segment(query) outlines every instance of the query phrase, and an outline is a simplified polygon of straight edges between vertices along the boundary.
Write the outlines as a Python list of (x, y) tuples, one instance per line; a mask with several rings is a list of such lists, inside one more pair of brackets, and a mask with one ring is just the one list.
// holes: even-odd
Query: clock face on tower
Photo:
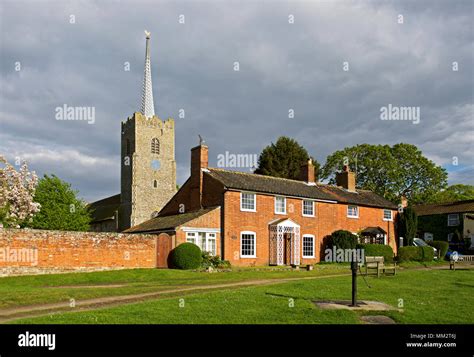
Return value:
[(156, 159), (153, 159), (151, 162), (151, 166), (153, 170), (158, 171), (160, 169), (161, 165), (160, 161)]

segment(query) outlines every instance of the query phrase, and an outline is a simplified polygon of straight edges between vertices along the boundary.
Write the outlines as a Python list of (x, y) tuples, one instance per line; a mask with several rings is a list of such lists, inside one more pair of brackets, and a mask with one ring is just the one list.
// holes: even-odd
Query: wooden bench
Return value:
[(465, 262), (473, 264), (474, 262), (474, 255), (459, 255), (457, 260), (452, 259), (452, 255), (450, 261), (450, 270), (455, 270), (455, 264)]
[(391, 274), (395, 275), (396, 273), (396, 263), (388, 265), (385, 265), (383, 256), (366, 256), (365, 259), (364, 263), (365, 267), (365, 275), (368, 275), (370, 269), (375, 269), (376, 271), (377, 277), (380, 277), (381, 272), (386, 274), (389, 271), (391, 271)]

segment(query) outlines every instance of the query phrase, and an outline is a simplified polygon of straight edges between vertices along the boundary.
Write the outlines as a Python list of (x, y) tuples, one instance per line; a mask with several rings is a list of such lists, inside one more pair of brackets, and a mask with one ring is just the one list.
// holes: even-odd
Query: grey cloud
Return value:
[[(473, 136), (472, 1), (396, 2), (317, 2), (285, 3), (250, 2), (226, 4), (218, 2), (122, 2), (60, 2), (3, 2), (1, 35), (0, 151), (10, 157), (17, 155), (31, 157), (31, 166), (40, 173), (53, 172), (72, 183), (86, 199), (96, 199), (119, 191), (119, 156), (120, 122), (139, 108), (144, 55), (143, 29), (152, 31), (152, 68), (156, 112), (161, 118), (174, 117), (176, 121), (176, 149), (178, 180), (182, 184), (189, 173), (189, 150), (197, 141), (197, 134), (203, 135), (210, 147), (210, 164), (215, 166), (217, 155), (226, 151), (237, 153), (257, 153), (281, 134), (294, 137), (322, 162), (333, 151), (363, 142), (390, 144), (406, 142), (418, 145), (426, 155), (450, 171), (450, 182), (473, 183)], [(97, 119), (93, 126), (83, 122), (62, 122), (54, 120), (54, 107), (64, 104), (95, 106)], [(408, 122), (386, 122), (379, 119), (380, 107), (389, 104), (421, 106), (422, 116), (419, 126)], [(464, 170), (457, 170), (450, 165), (453, 156), (458, 156)], [(64, 157), (61, 161), (53, 155), (40, 156), (38, 152), (54, 152)], [(186, 15), (186, 25), (178, 24), (178, 14)], [(451, 71), (452, 61), (459, 62), (460, 72)], [(398, 13), (404, 14), (404, 25), (396, 24)], [(233, 72), (233, 61), (240, 61), (240, 72)], [(14, 72), (15, 61), (22, 62), (22, 71)], [(342, 61), (349, 61), (350, 71), (342, 71)], [(288, 14), (295, 14), (295, 25), (288, 24)], [(187, 112), (184, 120), (177, 117), (180, 108)], [(295, 109), (295, 119), (288, 119), (289, 108)], [(68, 24), (70, 14), (76, 15), (76, 24)], [(130, 72), (124, 71), (124, 62), (130, 62)]]

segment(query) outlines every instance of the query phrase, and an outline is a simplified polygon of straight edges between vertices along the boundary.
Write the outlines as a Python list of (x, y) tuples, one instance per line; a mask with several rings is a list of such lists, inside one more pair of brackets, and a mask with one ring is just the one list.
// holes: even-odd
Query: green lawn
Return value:
[[(18, 320), (14, 323), (69, 323), (92, 324), (100, 323), (163, 324), (187, 324), (210, 323), (237, 324), (295, 323), (299, 324), (358, 323), (360, 312), (327, 310), (322, 310), (312, 304), (311, 300), (340, 299), (350, 299), (350, 277), (333, 277), (329, 278), (291, 282), (274, 285), (201, 293), (119, 306), (86, 312), (67, 313), (37, 318)], [(428, 324), (459, 323), (474, 323), (474, 270), (460, 270), (454, 271), (442, 270), (405, 270), (394, 276), (387, 276), (379, 278), (368, 278), (371, 289), (359, 277), (359, 299), (383, 301), (395, 307), (403, 301), (403, 311), (377, 312), (389, 316), (398, 323), (424, 323)]]
[[(330, 264), (316, 265), (313, 271), (290, 271), (281, 269), (273, 270), (269, 268), (248, 269), (242, 268), (227, 272), (212, 273), (163, 269), (144, 269), (122, 270), (100, 272), (59, 274), (26, 276), (8, 277), (0, 278), (0, 309), (28, 305), (47, 303), (66, 302), (72, 299), (79, 300), (118, 295), (125, 295), (167, 290), (182, 287), (217, 284), (262, 279), (275, 279), (305, 277), (335, 274), (350, 273), (348, 265)], [(119, 287), (86, 287), (93, 285), (108, 286), (106, 285), (123, 285)], [(80, 288), (70, 286), (85, 286)]]

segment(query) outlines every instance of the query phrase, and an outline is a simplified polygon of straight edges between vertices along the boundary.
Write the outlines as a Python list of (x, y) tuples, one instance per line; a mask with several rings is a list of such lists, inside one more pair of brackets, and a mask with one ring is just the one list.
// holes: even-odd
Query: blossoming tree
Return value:
[(27, 163), (23, 161), (18, 171), (10, 164), (7, 161), (4, 157), (0, 155), (0, 223), (7, 227), (14, 227), (18, 228), (23, 226), (30, 221), (35, 214), (40, 211), (40, 204), (33, 201), (36, 187), (38, 180), (37, 176), (34, 171), (30, 172), (28, 169)]

